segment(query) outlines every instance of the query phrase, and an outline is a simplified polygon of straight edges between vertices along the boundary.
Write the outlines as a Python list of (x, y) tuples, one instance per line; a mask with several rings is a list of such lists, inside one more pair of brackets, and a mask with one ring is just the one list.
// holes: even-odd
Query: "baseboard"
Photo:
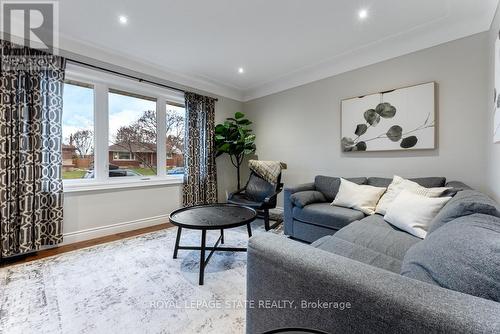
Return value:
[[(73, 232), (63, 233), (63, 243), (57, 246), (65, 245), (101, 237), (118, 233), (125, 232), (156, 225), (168, 222), (168, 214), (167, 214), (125, 222), (103, 226)], [(277, 210), (283, 211), (283, 207), (276, 207)]]
[(135, 230), (142, 228), (153, 226), (168, 222), (168, 214), (163, 215), (151, 217), (125, 222), (93, 228), (72, 232), (63, 233), (63, 243), (58, 246), (65, 245), (96, 238), (118, 233)]

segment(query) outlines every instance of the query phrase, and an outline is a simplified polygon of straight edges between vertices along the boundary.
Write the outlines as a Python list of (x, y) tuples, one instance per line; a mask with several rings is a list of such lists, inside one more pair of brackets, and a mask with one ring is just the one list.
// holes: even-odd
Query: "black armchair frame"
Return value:
[[(281, 173), (280, 173), (277, 180), (273, 193), (269, 194), (260, 202), (256, 202), (255, 201), (256, 205), (250, 206), (258, 211), (258, 216), (264, 220), (266, 232), (273, 228), (277, 227), (281, 222), (278, 222), (271, 226), (270, 225), (270, 219), (269, 210), (275, 208), (277, 204), (277, 196), (283, 189), (284, 184), (281, 181)], [(248, 205), (244, 203), (239, 203), (237, 199), (234, 199), (235, 195), (241, 195), (245, 196), (248, 185), (251, 179), (250, 176), (244, 187), (228, 195), (228, 202), (235, 204)], [(251, 176), (253, 175), (261, 179), (263, 179), (259, 175), (252, 171)], [(249, 227), (249, 236), (251, 236), (251, 230)]]

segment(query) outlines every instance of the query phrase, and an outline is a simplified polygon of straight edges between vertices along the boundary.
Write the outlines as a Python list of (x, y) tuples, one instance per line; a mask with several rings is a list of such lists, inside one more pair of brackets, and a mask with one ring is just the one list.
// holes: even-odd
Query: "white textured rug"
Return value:
[[(205, 285), (198, 286), (199, 251), (180, 250), (176, 260), (172, 259), (176, 227), (149, 234), (83, 249), (36, 261), (0, 269), (0, 333), (222, 333), (244, 333), (245, 324), (245, 279), (246, 253), (215, 252), (205, 270)], [(248, 239), (245, 227), (225, 231), (225, 246), (245, 247)], [(183, 230), (181, 245), (200, 245), (200, 231)], [(207, 233), (207, 245), (215, 242), (219, 234), (215, 231)], [(259, 221), (253, 224), (253, 233), (264, 233)]]

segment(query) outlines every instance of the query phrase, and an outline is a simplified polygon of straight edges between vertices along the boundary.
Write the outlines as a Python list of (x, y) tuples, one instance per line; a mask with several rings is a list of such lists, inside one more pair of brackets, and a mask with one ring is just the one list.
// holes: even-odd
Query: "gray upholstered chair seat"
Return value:
[[(252, 171), (248, 180), (244, 188), (240, 189), (233, 193), (229, 194), (227, 201), (229, 203), (237, 205), (249, 206), (257, 210), (261, 211), (266, 231), (267, 231), (271, 228), (274, 228), (281, 223), (277, 222), (272, 226), (270, 225), (269, 210), (275, 208), (277, 204), (277, 195), (281, 192), (283, 185), (281, 182), (281, 173), (279, 173), (276, 183), (272, 183), (264, 179), (263, 177)], [(248, 225), (249, 236), (251, 234), (250, 229), (250, 225)]]
[(365, 218), (360, 221), (353, 222), (340, 230), (332, 236), (326, 236), (313, 243), (312, 246), (327, 251), (361, 262), (394, 272), (399, 273), (402, 265), (402, 261), (408, 249), (421, 240), (405, 232), (395, 228), (383, 220), (383, 217), (379, 215), (373, 215)]
[(234, 204), (247, 206), (251, 207), (255, 209), (259, 209), (263, 207), (263, 203), (261, 202), (252, 201), (243, 195), (239, 194), (234, 194), (231, 198), (226, 201), (229, 203)]
[(336, 206), (332, 206), (328, 203), (315, 203), (305, 206), (304, 208), (294, 207), (293, 210), (293, 217), (297, 220), (307, 223), (334, 229), (340, 229), (352, 222), (361, 219), (366, 216), (362, 212), (355, 210)]

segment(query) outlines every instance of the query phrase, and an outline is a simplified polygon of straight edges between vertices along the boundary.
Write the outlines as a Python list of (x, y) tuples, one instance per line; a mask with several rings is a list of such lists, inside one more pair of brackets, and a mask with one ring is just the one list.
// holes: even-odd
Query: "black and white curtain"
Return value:
[(193, 93), (187, 92), (185, 95), (186, 113), (185, 142), (185, 153), (184, 158), (185, 166), (185, 170), (183, 190), (183, 205), (187, 206), (213, 203), (217, 202), (217, 189), (214, 136), (215, 128), (215, 99), (210, 97), (203, 96)]
[(36, 250), (45, 245), (54, 245), (62, 242), (63, 200), (63, 188), (61, 176), (62, 158), (62, 123), (63, 89), (66, 59), (25, 47), (19, 47), (6, 41), (0, 41), (1, 46), (0, 91), (0, 243), (1, 257), (7, 257)]

